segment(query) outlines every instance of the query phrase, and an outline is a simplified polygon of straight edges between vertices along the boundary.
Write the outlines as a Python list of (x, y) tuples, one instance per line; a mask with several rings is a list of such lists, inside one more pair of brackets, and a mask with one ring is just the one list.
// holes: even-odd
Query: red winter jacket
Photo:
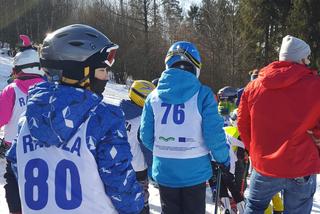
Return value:
[(238, 111), (238, 126), (241, 137), (251, 157), (253, 167), (260, 173), (266, 176), (285, 178), (291, 178), (320, 173), (320, 158), (319, 151), (311, 138), (306, 131), (315, 127), (320, 120), (320, 77), (313, 74), (306, 66), (295, 63), (279, 61), (270, 64), (261, 70), (258, 78), (247, 85), (241, 99), (240, 105)]

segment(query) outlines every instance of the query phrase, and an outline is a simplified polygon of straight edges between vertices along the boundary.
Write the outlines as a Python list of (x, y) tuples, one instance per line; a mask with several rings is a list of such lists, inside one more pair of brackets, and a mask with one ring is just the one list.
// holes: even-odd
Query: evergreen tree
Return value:
[(245, 58), (249, 64), (256, 67), (260, 67), (265, 65), (276, 59), (278, 55), (277, 48), (286, 29), (285, 21), (291, 6), (291, 0), (240, 0), (240, 12), (241, 24), (240, 30), (242, 38), (248, 43), (245, 53)]
[(190, 7), (187, 12), (187, 20), (191, 23), (191, 27), (195, 28), (195, 26), (198, 22), (199, 24), (200, 14), (200, 7), (196, 5), (190, 5)]
[(164, 13), (165, 15), (168, 32), (168, 37), (169, 37), (171, 41), (170, 40), (171, 43), (175, 41), (176, 40), (175, 33), (180, 26), (180, 24), (183, 19), (182, 13), (182, 9), (180, 6), (180, 1), (178, 0), (163, 0), (162, 5), (163, 3)]
[(291, 35), (295, 36), (304, 40), (310, 45), (312, 53), (311, 57), (311, 62), (313, 66), (320, 66), (320, 19), (320, 5), (318, 0), (294, 0), (293, 3), (293, 8), (287, 21), (288, 28), (287, 33)]

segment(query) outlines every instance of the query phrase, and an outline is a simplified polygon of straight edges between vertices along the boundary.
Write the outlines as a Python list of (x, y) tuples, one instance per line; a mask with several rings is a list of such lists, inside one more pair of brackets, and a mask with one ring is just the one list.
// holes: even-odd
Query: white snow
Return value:
[(0, 92), (7, 84), (7, 82), (6, 81), (10, 75), (13, 66), (12, 65), (12, 58), (6, 55), (2, 54), (0, 57)]
[[(128, 93), (128, 89), (125, 85), (121, 85), (113, 83), (108, 83), (105, 90), (104, 95), (106, 101), (114, 104), (119, 102), (119, 100), (128, 98), (127, 93)], [(7, 78), (10, 74), (12, 66), (12, 58), (5, 56), (6, 57), (0, 56), (0, 91), (5, 87)], [(3, 187), (5, 183), (3, 176), (5, 169), (5, 159), (0, 159), (0, 214), (5, 214), (9, 213), (5, 198), (4, 188)], [(152, 214), (157, 214), (161, 212), (159, 193), (158, 189), (154, 188), (153, 185), (149, 185), (150, 197), (149, 201), (150, 203), (150, 210)], [(320, 177), (318, 176), (317, 182), (318, 182), (317, 186), (317, 190), (314, 197), (314, 203), (312, 213), (320, 213)], [(206, 209), (206, 214), (214, 213), (214, 206), (211, 200), (211, 193), (209, 188), (207, 188), (207, 195), (206, 200), (207, 204)], [(0, 129), (0, 137), (3, 137), (3, 133)]]

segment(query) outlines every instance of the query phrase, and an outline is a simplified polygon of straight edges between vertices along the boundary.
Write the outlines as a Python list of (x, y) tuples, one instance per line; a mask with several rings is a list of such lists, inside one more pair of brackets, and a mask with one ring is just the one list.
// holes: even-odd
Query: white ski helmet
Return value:
[(19, 73), (20, 71), (26, 74), (35, 74), (43, 76), (45, 74), (44, 73), (40, 68), (40, 63), (39, 56), (38, 52), (35, 49), (31, 48), (27, 48), (29, 49), (25, 49), (17, 53), (13, 61), (14, 71), (15, 69), (16, 73)]

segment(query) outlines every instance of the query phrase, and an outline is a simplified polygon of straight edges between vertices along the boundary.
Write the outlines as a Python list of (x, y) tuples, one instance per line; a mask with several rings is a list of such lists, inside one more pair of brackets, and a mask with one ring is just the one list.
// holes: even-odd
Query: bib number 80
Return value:
[[(58, 207), (65, 210), (69, 210), (74, 209), (80, 206), (82, 201), (82, 192), (80, 182), (80, 178), (78, 170), (76, 166), (72, 161), (66, 160), (61, 160), (57, 165), (55, 169), (54, 186), (55, 201)], [(26, 203), (29, 208), (33, 210), (39, 210), (43, 209), (46, 205), (48, 201), (49, 193), (49, 188), (53, 188), (48, 185), (47, 180), (49, 175), (49, 171), (48, 164), (42, 159), (38, 158), (30, 160), (26, 165), (24, 176), (25, 176), (24, 193)], [(71, 182), (71, 193), (69, 199), (67, 196), (67, 177), (69, 177)], [(70, 176), (67, 176), (68, 172)]]

